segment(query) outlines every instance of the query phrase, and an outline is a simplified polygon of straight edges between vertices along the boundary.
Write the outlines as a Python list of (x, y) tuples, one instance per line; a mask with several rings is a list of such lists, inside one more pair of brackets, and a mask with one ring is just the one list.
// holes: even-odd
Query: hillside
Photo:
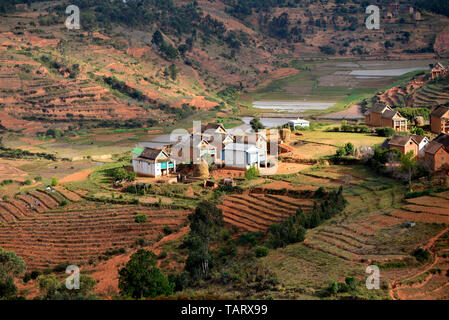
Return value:
[(139, 119), (137, 125), (151, 126), (157, 123), (171, 123), (199, 112), (233, 107), (238, 90), (250, 90), (256, 86), (293, 73), (284, 71), (299, 59), (347, 59), (368, 57), (384, 59), (434, 58), (434, 49), (442, 55), (447, 51), (445, 40), (449, 18), (425, 11), (419, 16), (410, 13), (410, 1), (402, 1), (398, 9), (384, 4), (382, 9), (393, 14), (382, 17), (382, 30), (371, 31), (366, 29), (364, 23), (366, 15), (358, 0), (342, 5), (332, 2), (303, 1), (299, 3), (288, 1), (233, 1), (229, 0), (209, 1), (135, 1), (121, 2), (76, 0), (72, 3), (80, 6), (82, 30), (69, 30), (64, 27), (66, 2), (62, 1), (31, 1), (30, 7), (19, 3), (14, 7), (11, 2), (0, 4), (0, 12), (4, 12), (0, 26), (0, 82), (0, 112), (20, 121), (3, 121), (1, 125), (8, 129), (24, 129), (32, 133), (43, 122), (67, 127), (68, 123), (103, 122), (100, 126), (109, 126), (111, 121), (121, 126), (129, 126), (129, 120)]
[(432, 79), (429, 73), (417, 75), (409, 82), (391, 88), (379, 94), (371, 100), (383, 103), (390, 106), (405, 108), (425, 108), (429, 109), (433, 106), (442, 105), (449, 103), (449, 77), (434, 79)]

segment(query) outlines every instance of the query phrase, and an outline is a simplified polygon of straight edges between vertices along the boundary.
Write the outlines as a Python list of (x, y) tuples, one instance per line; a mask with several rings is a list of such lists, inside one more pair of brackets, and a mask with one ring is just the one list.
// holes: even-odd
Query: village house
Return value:
[(176, 173), (176, 161), (170, 158), (170, 156), (164, 150), (144, 147), (136, 147), (132, 152), (132, 160), (134, 173), (135, 171), (138, 176), (155, 177), (166, 176), (171, 174)]
[(201, 127), (201, 134), (202, 138), (215, 148), (216, 152), (215, 156), (218, 163), (222, 163), (222, 152), (225, 146), (229, 144), (234, 142), (234, 137), (230, 134), (228, 132), (221, 124), (210, 123)]
[(431, 132), (436, 134), (443, 133), (449, 133), (449, 107), (441, 106), (437, 106), (433, 108), (432, 108), (430, 116), (430, 124)]
[(441, 134), (434, 139), (434, 140), (429, 143), (425, 149), (425, 153), (424, 162), (429, 169), (433, 171), (437, 171), (445, 168), (449, 168), (449, 134)]
[(290, 120), (288, 123), (288, 125), (292, 131), (296, 130), (296, 128), (300, 127), (298, 128), (308, 127), (310, 126), (310, 122), (306, 120), (298, 118), (299, 119), (294, 120)]
[(223, 151), (224, 166), (228, 168), (239, 169), (247, 170), (253, 166), (260, 168), (267, 165), (267, 150), (265, 150), (258, 148), (253, 144), (237, 143), (233, 143), (226, 146)]
[(431, 71), (431, 76), (432, 80), (433, 80), (437, 78), (441, 78), (446, 76), (449, 75), (449, 68), (448, 68), (444, 66), (439, 62), (437, 62), (434, 66)]
[(428, 137), (417, 135), (411, 135), (411, 137), (415, 140), (418, 145), (418, 157), (423, 158), (425, 154), (425, 152), (424, 151), (426, 146), (430, 143), (430, 139)]
[(184, 163), (188, 164), (197, 163), (197, 164), (204, 160), (209, 164), (214, 164), (212, 163), (220, 164), (220, 158), (217, 151), (217, 148), (204, 139), (199, 136), (191, 135), (189, 137), (182, 140), (178, 143), (173, 145), (171, 149), (171, 158), (176, 160), (178, 164), (179, 163)]
[(405, 155), (406, 154), (412, 151), (416, 158), (419, 154), (419, 144), (412, 136), (398, 135), (394, 135), (388, 143), (389, 147), (389, 149), (397, 149), (400, 153)]
[(375, 106), (368, 110), (365, 114), (365, 121), (368, 126), (379, 127), (388, 127), (392, 128), (396, 131), (404, 132), (407, 131), (407, 119), (402, 116), (399, 112), (392, 109), (391, 107), (380, 104), (376, 104)]
[(249, 133), (237, 134), (233, 137), (234, 143), (241, 144), (252, 144), (256, 146), (258, 148), (266, 151), (268, 148), (268, 141), (266, 135), (263, 133), (259, 132), (257, 133), (251, 132)]

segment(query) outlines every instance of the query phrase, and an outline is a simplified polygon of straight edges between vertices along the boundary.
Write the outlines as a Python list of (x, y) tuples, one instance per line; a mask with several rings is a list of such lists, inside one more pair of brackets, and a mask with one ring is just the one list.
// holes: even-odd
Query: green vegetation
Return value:
[(7, 251), (1, 248), (0, 249), (0, 299), (14, 299), (17, 293), (17, 288), (14, 282), (14, 278), (24, 272), (26, 268), (24, 261), (12, 251)]
[(251, 166), (245, 173), (245, 179), (249, 180), (253, 180), (257, 178), (259, 175), (259, 171), (256, 166)]
[(74, 290), (70, 290), (66, 287), (65, 283), (61, 283), (54, 274), (48, 274), (46, 275), (41, 275), (37, 278), (39, 282), (39, 286), (41, 294), (41, 297), (37, 297), (42, 300), (94, 300), (99, 299), (92, 292), (95, 288), (96, 284), (96, 280), (89, 276), (81, 274), (79, 279), (80, 283), (79, 285), (79, 289)]
[(130, 261), (119, 272), (119, 288), (122, 295), (138, 299), (146, 297), (154, 298), (163, 295), (172, 295), (174, 288), (174, 284), (170, 283), (167, 277), (163, 274), (161, 270), (157, 268), (156, 255), (152, 252), (140, 249), (136, 253), (132, 255)]

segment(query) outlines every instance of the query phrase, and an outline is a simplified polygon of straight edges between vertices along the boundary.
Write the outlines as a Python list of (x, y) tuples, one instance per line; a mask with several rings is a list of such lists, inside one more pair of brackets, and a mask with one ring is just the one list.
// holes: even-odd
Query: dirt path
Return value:
[[(95, 294), (103, 296), (106, 299), (111, 299), (113, 295), (119, 292), (118, 288), (119, 270), (124, 267), (129, 260), (131, 255), (135, 253), (138, 249), (131, 249), (133, 250), (123, 255), (114, 256), (107, 261), (102, 263), (95, 267), (94, 272), (89, 275), (97, 280), (97, 284)], [(166, 243), (171, 241), (175, 241), (183, 236), (188, 234), (189, 230), (188, 226), (181, 229), (177, 232), (169, 235), (163, 238), (152, 246), (146, 247), (143, 249), (151, 251), (157, 255), (161, 253), (160, 247)], [(159, 265), (161, 261), (158, 261), (158, 267)]]
[(423, 246), (423, 249), (426, 249), (430, 251), (433, 257), (433, 262), (422, 270), (415, 273), (409, 274), (403, 277), (396, 279), (391, 282), (391, 288), (392, 288), (389, 292), (390, 297), (394, 300), (400, 300), (401, 298), (398, 290), (402, 288), (407, 287), (407, 285), (400, 285), (400, 282), (406, 280), (410, 280), (418, 277), (432, 269), (440, 260), (435, 251), (435, 242), (447, 232), (449, 231), (449, 228), (446, 228), (434, 237), (429, 240), (426, 245)]

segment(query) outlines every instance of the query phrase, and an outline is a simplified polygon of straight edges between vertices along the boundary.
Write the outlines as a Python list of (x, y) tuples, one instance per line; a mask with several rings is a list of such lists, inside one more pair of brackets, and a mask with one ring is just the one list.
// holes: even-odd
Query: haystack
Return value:
[(209, 166), (207, 162), (203, 159), (200, 164), (194, 164), (194, 168), (193, 173), (194, 177), (207, 178), (209, 178), (210, 175), (209, 170)]
[(421, 127), (425, 125), (425, 122), (424, 117), (420, 116), (416, 116), (415, 118), (414, 116), (414, 122), (415, 126)]
[(283, 128), (280, 133), (281, 137), (281, 138), (285, 143), (289, 143), (291, 139), (291, 130), (287, 128)]

